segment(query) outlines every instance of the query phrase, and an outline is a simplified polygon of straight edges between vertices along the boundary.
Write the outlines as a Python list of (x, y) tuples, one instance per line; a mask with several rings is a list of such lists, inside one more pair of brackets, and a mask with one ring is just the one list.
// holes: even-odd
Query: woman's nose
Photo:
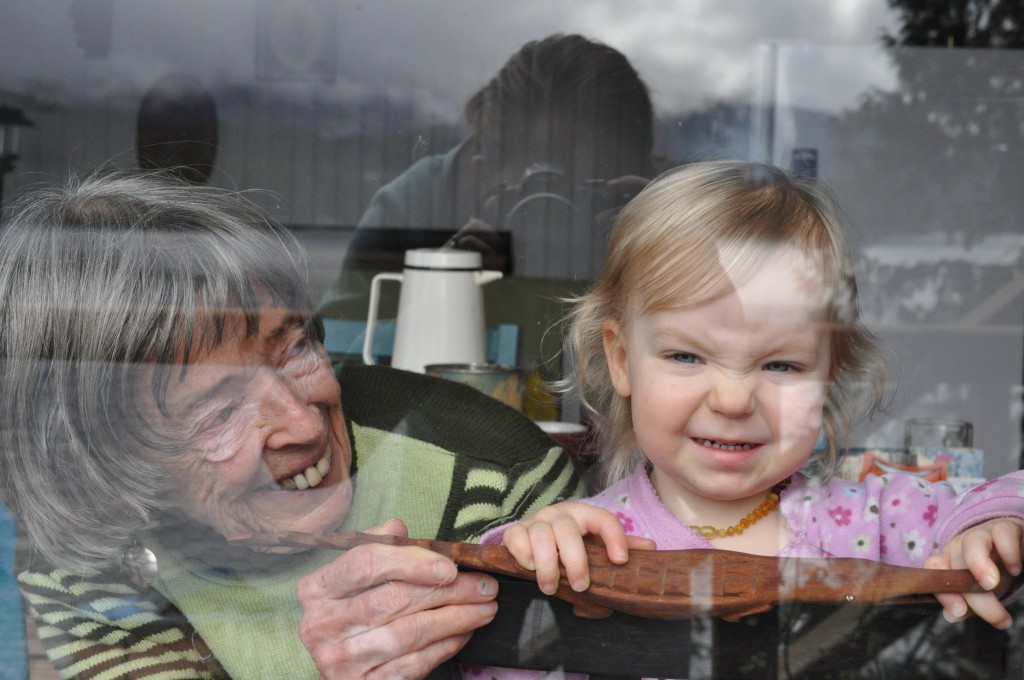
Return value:
[(717, 413), (734, 418), (746, 416), (753, 412), (755, 403), (754, 377), (747, 375), (735, 375), (722, 372), (716, 375), (709, 390), (708, 397), (709, 408)]
[(269, 432), (266, 442), (266, 448), (277, 449), (317, 442), (322, 436), (325, 425), (321, 411), (316, 405), (308, 403), (307, 395), (298, 383), (273, 371), (268, 371), (265, 379), (264, 420)]

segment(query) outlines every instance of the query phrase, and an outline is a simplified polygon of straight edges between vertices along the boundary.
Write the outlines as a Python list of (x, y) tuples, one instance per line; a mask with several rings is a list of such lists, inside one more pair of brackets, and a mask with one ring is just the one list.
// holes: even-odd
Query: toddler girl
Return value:
[[(622, 211), (611, 239), (607, 261), (596, 283), (574, 308), (569, 342), (577, 364), (571, 382), (596, 425), (605, 490), (590, 499), (554, 505), (517, 524), (490, 532), (484, 542), (503, 542), (523, 565), (535, 570), (542, 591), (555, 592), (561, 560), (576, 591), (589, 586), (583, 536), (601, 537), (613, 562), (626, 562), (629, 548), (685, 549), (712, 548), (786, 557), (861, 557), (898, 565), (969, 569), (987, 590), (996, 587), (1000, 562), (1013, 575), (1020, 574), (1024, 516), (1024, 473), (1015, 472), (958, 497), (947, 483), (930, 483), (912, 475), (871, 476), (859, 483), (833, 477), (852, 422), (876, 410), (886, 390), (884, 362), (878, 344), (859, 319), (851, 249), (843, 233), (838, 207), (822, 186), (789, 178), (774, 167), (742, 162), (714, 162), (683, 166), (656, 179)], [(998, 629), (1010, 626), (1010, 616), (995, 594), (938, 594), (948, 620), (962, 620), (971, 609)], [(827, 448), (815, 451), (820, 432), (827, 436)]]

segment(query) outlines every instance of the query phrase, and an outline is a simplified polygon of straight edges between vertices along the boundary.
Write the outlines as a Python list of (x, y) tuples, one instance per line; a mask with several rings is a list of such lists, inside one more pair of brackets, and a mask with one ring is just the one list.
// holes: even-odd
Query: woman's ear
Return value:
[(613, 386), (621, 397), (626, 398), (631, 395), (626, 348), (624, 340), (624, 331), (619, 320), (611, 320), (605, 324), (603, 331), (603, 343), (606, 361)]

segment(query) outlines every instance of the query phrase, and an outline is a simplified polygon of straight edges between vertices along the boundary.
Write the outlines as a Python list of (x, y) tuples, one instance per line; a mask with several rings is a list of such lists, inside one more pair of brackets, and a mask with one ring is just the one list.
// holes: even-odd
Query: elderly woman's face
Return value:
[(280, 308), (269, 308), (261, 314), (259, 333), (248, 339), (228, 327), (226, 342), (191, 364), (184, 376), (172, 371), (166, 399), (170, 427), (181, 430), (193, 445), (187, 453), (157, 460), (177, 481), (173, 502), (179, 512), (227, 537), (248, 532), (275, 531), (316, 532), (335, 528), (346, 516), (352, 499), (348, 471), (352, 453), (341, 409), (340, 390), (323, 347), (307, 335), (300, 320)]

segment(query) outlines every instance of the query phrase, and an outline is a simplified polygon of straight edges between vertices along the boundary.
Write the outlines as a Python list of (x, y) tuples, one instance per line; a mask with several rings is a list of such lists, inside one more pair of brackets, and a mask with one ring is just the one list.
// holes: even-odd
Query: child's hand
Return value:
[[(976, 579), (987, 590), (992, 590), (999, 582), (999, 562), (1013, 576), (1020, 575), (1022, 568), (1022, 541), (1024, 537), (1024, 521), (1013, 518), (989, 520), (973, 527), (956, 536), (939, 553), (928, 558), (924, 564), (926, 568), (947, 569), (969, 569)], [(944, 609), (944, 617), (951, 622), (964, 621), (971, 609), (984, 620), (999, 629), (1006, 629), (1012, 624), (1012, 618), (995, 593), (961, 594), (955, 593), (935, 594)]]
[(627, 536), (617, 517), (608, 511), (577, 501), (567, 501), (547, 507), (507, 529), (504, 534), (503, 543), (523, 567), (536, 571), (537, 582), (543, 592), (550, 595), (557, 590), (559, 578), (559, 559), (565, 567), (567, 577), (574, 591), (583, 591), (590, 585), (588, 560), (582, 537), (589, 535), (599, 537), (605, 544), (609, 559), (618, 565), (627, 562), (629, 549), (655, 549), (654, 541), (636, 536)]

